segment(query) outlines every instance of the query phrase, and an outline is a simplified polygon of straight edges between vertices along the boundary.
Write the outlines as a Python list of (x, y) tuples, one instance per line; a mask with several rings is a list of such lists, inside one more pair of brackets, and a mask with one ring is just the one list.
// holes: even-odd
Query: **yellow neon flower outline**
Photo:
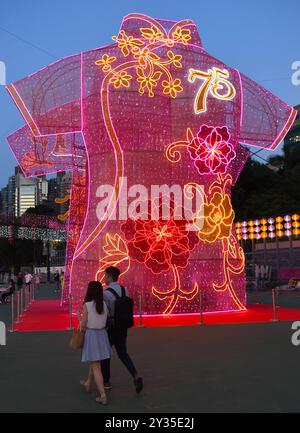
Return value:
[(183, 87), (181, 85), (181, 80), (177, 78), (173, 81), (165, 81), (167, 80), (162, 81), (163, 91), (164, 94), (168, 95), (169, 94), (174, 100), (177, 96), (177, 93), (179, 93), (183, 91)]
[(102, 70), (103, 72), (107, 72), (111, 71), (111, 63), (115, 62), (117, 58), (115, 56), (111, 56), (111, 57), (107, 54), (103, 54), (102, 58), (96, 61), (95, 64), (100, 67), (102, 66)]
[(111, 77), (110, 82), (110, 83), (114, 85), (115, 89), (117, 89), (123, 86), (124, 87), (129, 88), (130, 86), (130, 82), (132, 78), (132, 76), (125, 71), (121, 71), (123, 72), (118, 73)]

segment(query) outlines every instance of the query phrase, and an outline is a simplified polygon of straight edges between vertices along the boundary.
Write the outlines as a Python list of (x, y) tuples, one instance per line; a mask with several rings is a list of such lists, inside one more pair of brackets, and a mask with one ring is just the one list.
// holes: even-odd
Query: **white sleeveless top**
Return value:
[(106, 327), (107, 318), (108, 316), (108, 309), (104, 301), (103, 303), (104, 307), (103, 312), (100, 316), (96, 309), (96, 305), (94, 301), (89, 302), (85, 303), (88, 313), (88, 319), (87, 328), (90, 329), (102, 329)]

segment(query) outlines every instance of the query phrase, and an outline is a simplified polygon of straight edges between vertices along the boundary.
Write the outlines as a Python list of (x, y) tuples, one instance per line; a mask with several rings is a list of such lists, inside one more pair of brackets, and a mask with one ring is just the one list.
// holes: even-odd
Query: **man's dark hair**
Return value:
[(112, 278), (114, 282), (117, 282), (121, 272), (118, 268), (112, 266), (107, 268), (106, 267), (105, 273)]

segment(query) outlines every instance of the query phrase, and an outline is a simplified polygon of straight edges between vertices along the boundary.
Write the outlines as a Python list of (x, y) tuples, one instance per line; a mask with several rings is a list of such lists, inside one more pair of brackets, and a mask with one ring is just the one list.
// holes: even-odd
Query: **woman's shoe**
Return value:
[(106, 395), (105, 396), (96, 398), (96, 402), (103, 405), (107, 405), (108, 403)]
[(143, 383), (143, 379), (140, 377), (136, 379), (135, 378), (134, 382), (137, 394), (140, 394), (143, 389), (144, 385)]

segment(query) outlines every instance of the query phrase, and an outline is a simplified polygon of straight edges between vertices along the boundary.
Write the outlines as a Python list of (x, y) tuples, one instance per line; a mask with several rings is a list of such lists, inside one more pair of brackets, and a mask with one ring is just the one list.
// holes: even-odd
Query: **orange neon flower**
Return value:
[(132, 50), (135, 59), (139, 60), (140, 65), (144, 68), (146, 68), (148, 62), (151, 62), (160, 60), (160, 57), (156, 54), (152, 52), (147, 48), (142, 49), (142, 50), (137, 47), (136, 47)]
[(182, 59), (182, 55), (175, 55), (172, 51), (168, 51), (167, 54), (173, 65), (177, 68), (182, 68), (182, 62), (181, 64)]
[(133, 38), (132, 36), (127, 36), (124, 30), (120, 30), (120, 35), (122, 36), (118, 37), (115, 36), (111, 38), (118, 43), (118, 47), (122, 50), (123, 55), (126, 57), (130, 54), (130, 49), (134, 47), (144, 46), (143, 45), (145, 44), (141, 40)]
[(198, 234), (200, 240), (211, 243), (215, 242), (217, 240), (225, 239), (230, 237), (232, 231), (232, 227), (235, 215), (234, 211), (232, 207), (230, 198), (228, 194), (222, 194), (219, 192), (215, 192), (210, 202), (202, 205), (202, 208), (195, 221), (197, 226), (202, 227)]
[(158, 71), (154, 73), (151, 75), (147, 76), (142, 68), (137, 68), (137, 73), (138, 77), (137, 80), (140, 84), (140, 88), (139, 90), (140, 94), (144, 94), (145, 89), (147, 89), (149, 97), (154, 97), (153, 88), (153, 87), (157, 86), (157, 84), (162, 74), (162, 72)]
[(132, 78), (133, 77), (126, 72), (124, 71), (120, 72), (122, 73), (116, 74), (110, 79), (110, 83), (113, 84), (116, 89), (120, 88), (122, 86), (128, 88), (130, 85), (130, 81)]
[(150, 43), (153, 43), (162, 39), (163, 37), (163, 36), (162, 32), (158, 30), (159, 29), (154, 26), (150, 27), (152, 28), (142, 28), (140, 29), (142, 36), (146, 39), (148, 39)]
[(108, 54), (104, 54), (101, 59), (97, 60), (95, 63), (96, 65), (101, 67), (102, 65), (102, 71), (105, 72), (109, 72), (111, 69), (111, 63), (115, 62), (116, 58), (115, 56), (110, 57)]
[(188, 29), (184, 29), (179, 26), (177, 26), (174, 33), (173, 32), (173, 37), (174, 41), (178, 42), (182, 42), (185, 45), (189, 44), (188, 43), (191, 39), (191, 31)]
[(165, 79), (162, 83), (163, 89), (164, 87), (163, 92), (164, 94), (168, 94), (174, 99), (177, 97), (177, 93), (179, 93), (183, 91), (183, 87), (181, 85), (181, 81), (180, 79), (176, 79), (173, 81), (166, 81)]

